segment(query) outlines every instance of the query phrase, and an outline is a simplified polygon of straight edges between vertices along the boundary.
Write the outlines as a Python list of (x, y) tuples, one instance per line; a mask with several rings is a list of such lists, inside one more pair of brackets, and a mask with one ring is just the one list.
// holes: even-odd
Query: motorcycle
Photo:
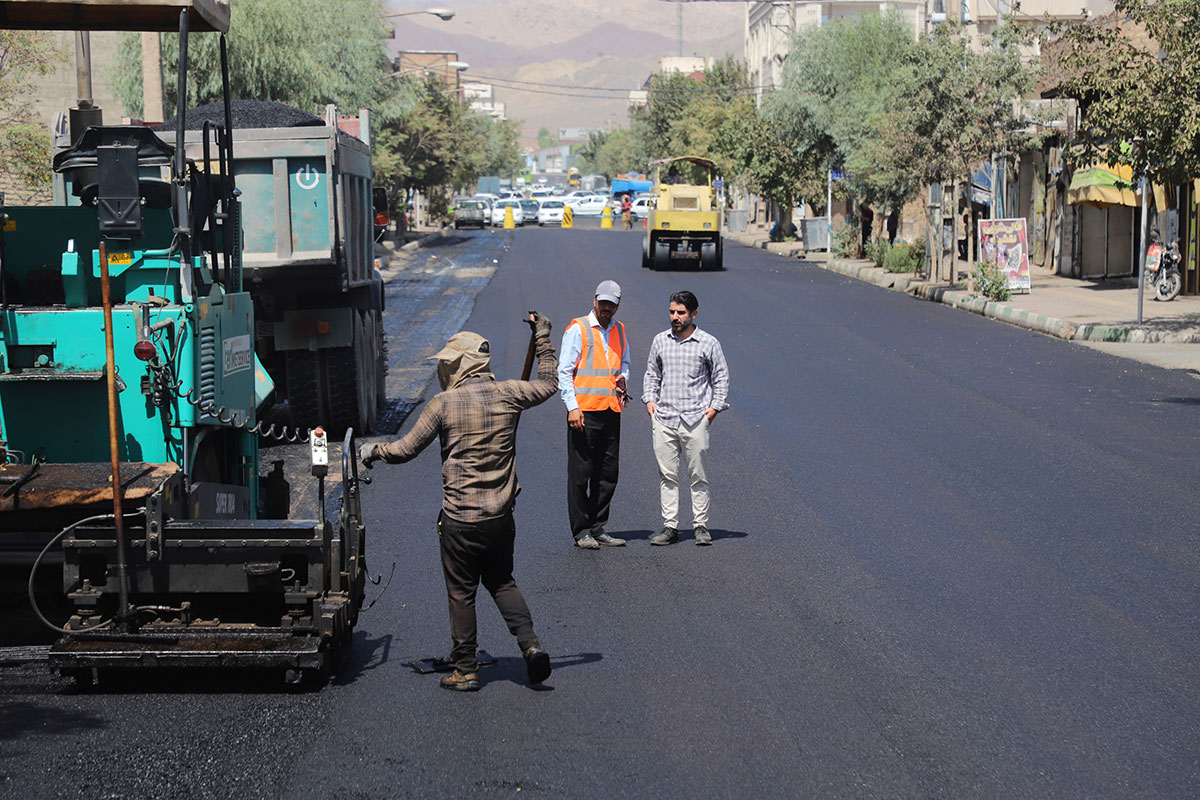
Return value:
[(1172, 300), (1179, 294), (1182, 284), (1182, 279), (1179, 267), (1181, 258), (1177, 241), (1173, 241), (1170, 246), (1165, 248), (1160, 242), (1153, 241), (1147, 251), (1144, 276), (1146, 288), (1154, 291), (1156, 299), (1162, 301)]

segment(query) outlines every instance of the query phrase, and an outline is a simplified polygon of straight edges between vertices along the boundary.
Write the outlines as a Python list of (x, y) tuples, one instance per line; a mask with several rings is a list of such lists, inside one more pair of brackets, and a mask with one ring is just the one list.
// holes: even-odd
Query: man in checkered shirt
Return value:
[(643, 386), (643, 401), (652, 419), (653, 447), (660, 473), (660, 495), (663, 529), (649, 540), (652, 545), (669, 545), (678, 541), (679, 492), (678, 476), (681, 454), (685, 461), (690, 479), (694, 539), (697, 545), (710, 545), (713, 540), (708, 529), (709, 487), (707, 476), (707, 457), (709, 446), (709, 428), (716, 415), (728, 407), (729, 373), (719, 340), (694, 325), (698, 310), (698, 299), (690, 291), (678, 291), (669, 298), (670, 329), (656, 335), (651, 344)]

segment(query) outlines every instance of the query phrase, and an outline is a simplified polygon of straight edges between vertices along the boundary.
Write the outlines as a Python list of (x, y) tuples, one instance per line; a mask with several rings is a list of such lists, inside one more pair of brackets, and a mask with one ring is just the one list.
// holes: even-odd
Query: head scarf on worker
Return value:
[(439, 381), (443, 391), (455, 388), (463, 383), (469, 377), (480, 376), (494, 381), (494, 376), (490, 371), (490, 344), (485, 338), (473, 332), (461, 331), (450, 338), (445, 347), (430, 359), (437, 361), (437, 370)]

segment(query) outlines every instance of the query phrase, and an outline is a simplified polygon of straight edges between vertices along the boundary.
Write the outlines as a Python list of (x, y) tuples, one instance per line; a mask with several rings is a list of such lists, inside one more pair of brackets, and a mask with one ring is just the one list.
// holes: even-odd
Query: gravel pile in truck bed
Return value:
[[(324, 119), (296, 108), (279, 103), (255, 100), (236, 100), (231, 102), (231, 111), (234, 129), (299, 127), (325, 125)], [(188, 110), (185, 117), (185, 126), (187, 130), (200, 130), (206, 120), (210, 120), (215, 124), (224, 125), (224, 104), (219, 102), (204, 105)], [(172, 118), (159, 125), (155, 130), (174, 130), (177, 118)]]

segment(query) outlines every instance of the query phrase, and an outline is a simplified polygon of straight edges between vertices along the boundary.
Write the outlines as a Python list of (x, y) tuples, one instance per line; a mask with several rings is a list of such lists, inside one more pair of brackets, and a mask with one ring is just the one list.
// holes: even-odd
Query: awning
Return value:
[(1139, 196), (1133, 181), (1133, 171), (1131, 167), (1124, 165), (1099, 164), (1078, 170), (1074, 173), (1067, 193), (1067, 203), (1073, 205), (1087, 205), (1099, 208), (1108, 208), (1116, 206), (1140, 206)]
[[(1102, 164), (1075, 171), (1068, 189), (1067, 202), (1073, 205), (1087, 205), (1103, 209), (1121, 206), (1136, 207), (1141, 205), (1141, 192), (1134, 182), (1132, 168), (1125, 165)], [(1152, 184), (1153, 202), (1157, 210), (1164, 211), (1174, 206), (1174, 194), (1168, 191), (1170, 187), (1162, 184)]]

